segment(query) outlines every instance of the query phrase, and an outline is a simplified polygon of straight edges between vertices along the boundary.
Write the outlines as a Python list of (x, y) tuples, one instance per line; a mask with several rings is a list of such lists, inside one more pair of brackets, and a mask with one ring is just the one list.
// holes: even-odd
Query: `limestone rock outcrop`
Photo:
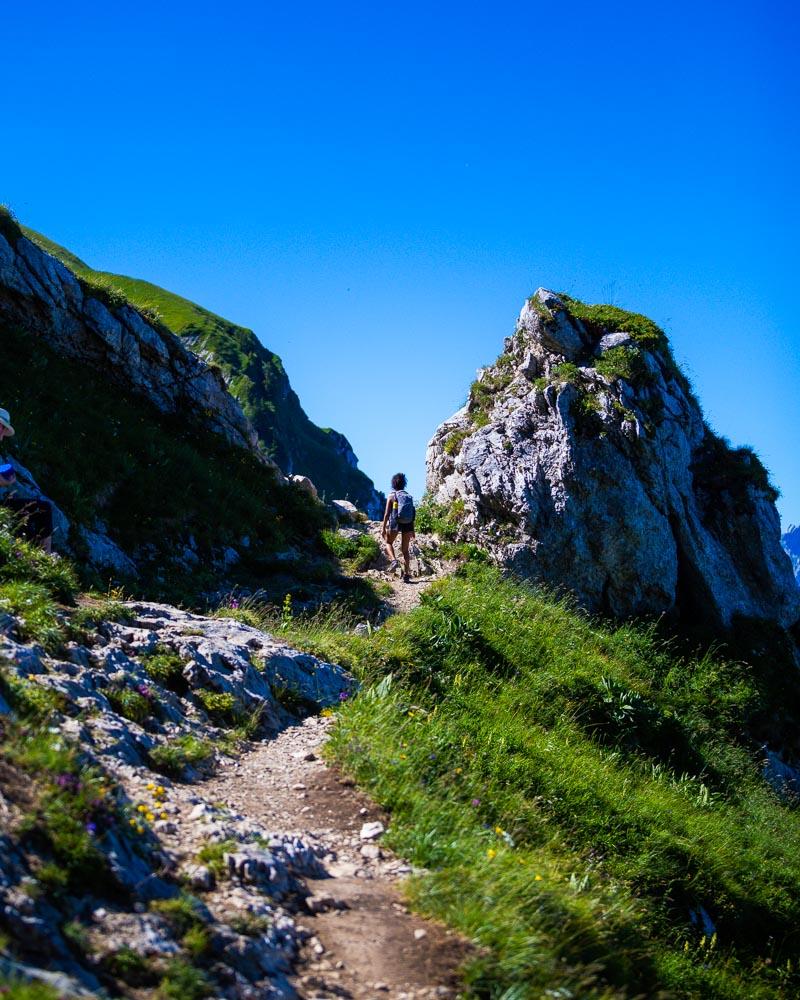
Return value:
[(485, 546), (498, 561), (520, 575), (570, 593), (588, 610), (622, 617), (671, 613), (725, 629), (739, 616), (770, 621), (789, 629), (800, 619), (800, 600), (789, 559), (781, 547), (775, 492), (757, 456), (748, 448), (734, 449), (710, 430), (687, 382), (673, 360), (665, 335), (647, 318), (611, 307), (589, 306), (540, 288), (522, 309), (514, 332), (496, 363), (480, 372), (465, 406), (438, 428), (427, 451), (427, 489), (433, 503), (458, 506), (461, 537)]

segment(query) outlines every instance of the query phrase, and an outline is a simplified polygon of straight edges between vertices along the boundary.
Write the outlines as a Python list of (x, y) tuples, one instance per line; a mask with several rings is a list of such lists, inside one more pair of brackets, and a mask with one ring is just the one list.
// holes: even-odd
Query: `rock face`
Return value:
[(436, 430), (427, 452), (427, 487), (434, 503), (460, 506), (463, 538), (486, 546), (497, 560), (522, 576), (572, 593), (585, 609), (622, 617), (676, 612), (685, 618), (728, 628), (737, 616), (768, 620), (790, 628), (800, 618), (800, 599), (786, 554), (782, 551), (774, 491), (761, 464), (749, 448), (733, 449), (709, 429), (687, 382), (674, 363), (664, 333), (644, 317), (610, 307), (593, 307), (540, 288), (521, 310), (515, 333), (494, 365), (480, 372), (465, 406)]
[(123, 300), (115, 303), (114, 298), (80, 280), (63, 264), (23, 235), (15, 224), (6, 218), (0, 229), (0, 318), (36, 333), (64, 355), (81, 360), (113, 382), (131, 388), (151, 401), (161, 412), (202, 414), (209, 428), (242, 447), (255, 449), (257, 437), (238, 402), (228, 393), (223, 378), (159, 323), (148, 323), (141, 313)]
[(797, 584), (800, 586), (800, 525), (796, 526), (790, 525), (788, 531), (783, 535), (781, 540), (784, 549), (789, 556)]

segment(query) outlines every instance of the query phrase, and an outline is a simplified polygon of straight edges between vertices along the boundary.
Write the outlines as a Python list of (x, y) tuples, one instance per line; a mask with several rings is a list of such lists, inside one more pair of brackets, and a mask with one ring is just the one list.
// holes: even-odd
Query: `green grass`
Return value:
[(201, 739), (190, 734), (186, 734), (172, 739), (167, 743), (155, 747), (149, 754), (152, 766), (157, 770), (173, 778), (180, 779), (184, 776), (187, 767), (197, 768), (205, 764), (213, 758), (214, 748), (207, 740)]
[(449, 505), (436, 503), (426, 494), (417, 508), (416, 525), (417, 531), (425, 534), (433, 533), (448, 541), (454, 541), (465, 512), (464, 500), (457, 498)]
[(380, 553), (380, 546), (376, 539), (366, 533), (361, 534), (356, 538), (349, 538), (336, 531), (325, 529), (321, 535), (323, 544), (334, 557), (340, 560), (348, 572), (355, 573), (364, 571), (376, 560)]
[(127, 684), (123, 684), (118, 686), (112, 685), (106, 688), (104, 693), (116, 713), (129, 720), (141, 725), (148, 721), (157, 713), (152, 699), (147, 697)]
[(157, 1000), (203, 1000), (214, 995), (215, 989), (205, 973), (183, 958), (176, 958), (169, 961), (167, 971), (162, 979), (156, 994)]
[(558, 294), (571, 314), (582, 321), (589, 329), (598, 334), (609, 332), (627, 332), (643, 348), (657, 353), (668, 354), (669, 348), (667, 336), (657, 324), (646, 316), (606, 304), (591, 305), (580, 301), (564, 293)]
[[(327, 648), (360, 673), (368, 689), (342, 709), (333, 737), (332, 755), (392, 813), (389, 843), (429, 872), (410, 889), (416, 907), (463, 930), (485, 949), (467, 971), (472, 996), (538, 998), (546, 988), (582, 998), (667, 993), (688, 997), (787, 997), (797, 995), (796, 957), (800, 939), (800, 813), (780, 803), (759, 776), (756, 745), (746, 733), (773, 694), (760, 670), (716, 656), (682, 657), (651, 628), (601, 626), (541, 592), (504, 580), (492, 568), (476, 567), (434, 587), (420, 608), (366, 637), (310, 631), (306, 648)], [(692, 919), (702, 906), (718, 929), (713, 942)]]
[(213, 722), (219, 725), (232, 726), (239, 719), (241, 711), (233, 694), (226, 692), (218, 692), (210, 689), (198, 688), (193, 693)]
[(142, 655), (140, 659), (145, 670), (150, 678), (162, 686), (180, 695), (185, 694), (188, 690), (188, 685), (183, 675), (183, 671), (185, 664), (181, 656), (166, 646), (158, 646), (152, 652)]
[(206, 866), (213, 872), (218, 880), (226, 874), (226, 870), (223, 859), (225, 854), (235, 851), (237, 847), (237, 842), (233, 840), (225, 840), (223, 841), (208, 841), (202, 846), (197, 855), (198, 863)]
[(0, 995), (5, 1000), (66, 1000), (64, 995), (45, 983), (26, 982), (14, 977), (0, 975)]

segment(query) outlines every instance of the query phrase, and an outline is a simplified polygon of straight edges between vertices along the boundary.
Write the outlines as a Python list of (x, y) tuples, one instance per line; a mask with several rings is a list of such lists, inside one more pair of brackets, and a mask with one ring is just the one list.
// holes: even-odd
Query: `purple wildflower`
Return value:
[(145, 684), (140, 684), (137, 688), (138, 693), (144, 697), (148, 699), (152, 697), (152, 693), (149, 687)]
[(478, 807), (480, 804), (481, 800), (478, 798), (473, 798), (471, 801), (471, 805), (474, 807)]
[(240, 606), (240, 601), (234, 598), (230, 600), (230, 604), (229, 605), (231, 609), (238, 609)]
[(347, 700), (349, 696), (349, 694), (347, 691), (343, 691), (339, 693), (339, 700), (343, 702)]
[(97, 831), (97, 827), (95, 823), (90, 821), (85, 824), (85, 830), (90, 836), (94, 836)]

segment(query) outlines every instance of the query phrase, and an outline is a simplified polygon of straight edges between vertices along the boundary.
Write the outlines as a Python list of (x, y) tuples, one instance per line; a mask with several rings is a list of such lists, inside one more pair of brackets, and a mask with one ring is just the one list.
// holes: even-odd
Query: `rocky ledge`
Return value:
[(622, 617), (676, 612), (685, 618), (727, 628), (739, 616), (775, 622), (788, 629), (800, 619), (800, 599), (789, 560), (781, 548), (776, 495), (757, 456), (748, 448), (733, 449), (709, 429), (687, 382), (673, 360), (665, 336), (651, 320), (610, 307), (590, 307), (541, 288), (522, 308), (516, 327), (496, 363), (480, 372), (465, 406), (437, 429), (427, 452), (427, 487), (434, 503), (458, 508), (461, 537), (487, 547), (496, 559), (520, 575), (573, 594), (585, 609)]
[[(68, 996), (119, 995), (115, 982), (148, 997), (152, 988), (169, 983), (168, 995), (209, 995), (244, 999), (295, 996), (287, 978), (300, 946), (310, 937), (297, 915), (308, 911), (306, 879), (322, 877), (335, 854), (313, 835), (270, 829), (202, 795), (200, 779), (235, 757), (238, 740), (274, 734), (302, 714), (332, 705), (353, 691), (353, 680), (342, 668), (289, 648), (273, 636), (228, 618), (206, 618), (160, 604), (126, 603), (116, 609), (125, 622), (104, 622), (81, 642), (70, 642), (60, 657), (15, 638), (19, 623), (9, 614), (0, 623), (0, 724), (6, 742), (0, 760), (0, 921), (6, 934), (0, 947), (0, 973), (48, 982)], [(45, 703), (53, 709), (45, 729), (28, 728), (29, 708)], [(61, 840), (66, 829), (72, 838), (65, 856)]]

